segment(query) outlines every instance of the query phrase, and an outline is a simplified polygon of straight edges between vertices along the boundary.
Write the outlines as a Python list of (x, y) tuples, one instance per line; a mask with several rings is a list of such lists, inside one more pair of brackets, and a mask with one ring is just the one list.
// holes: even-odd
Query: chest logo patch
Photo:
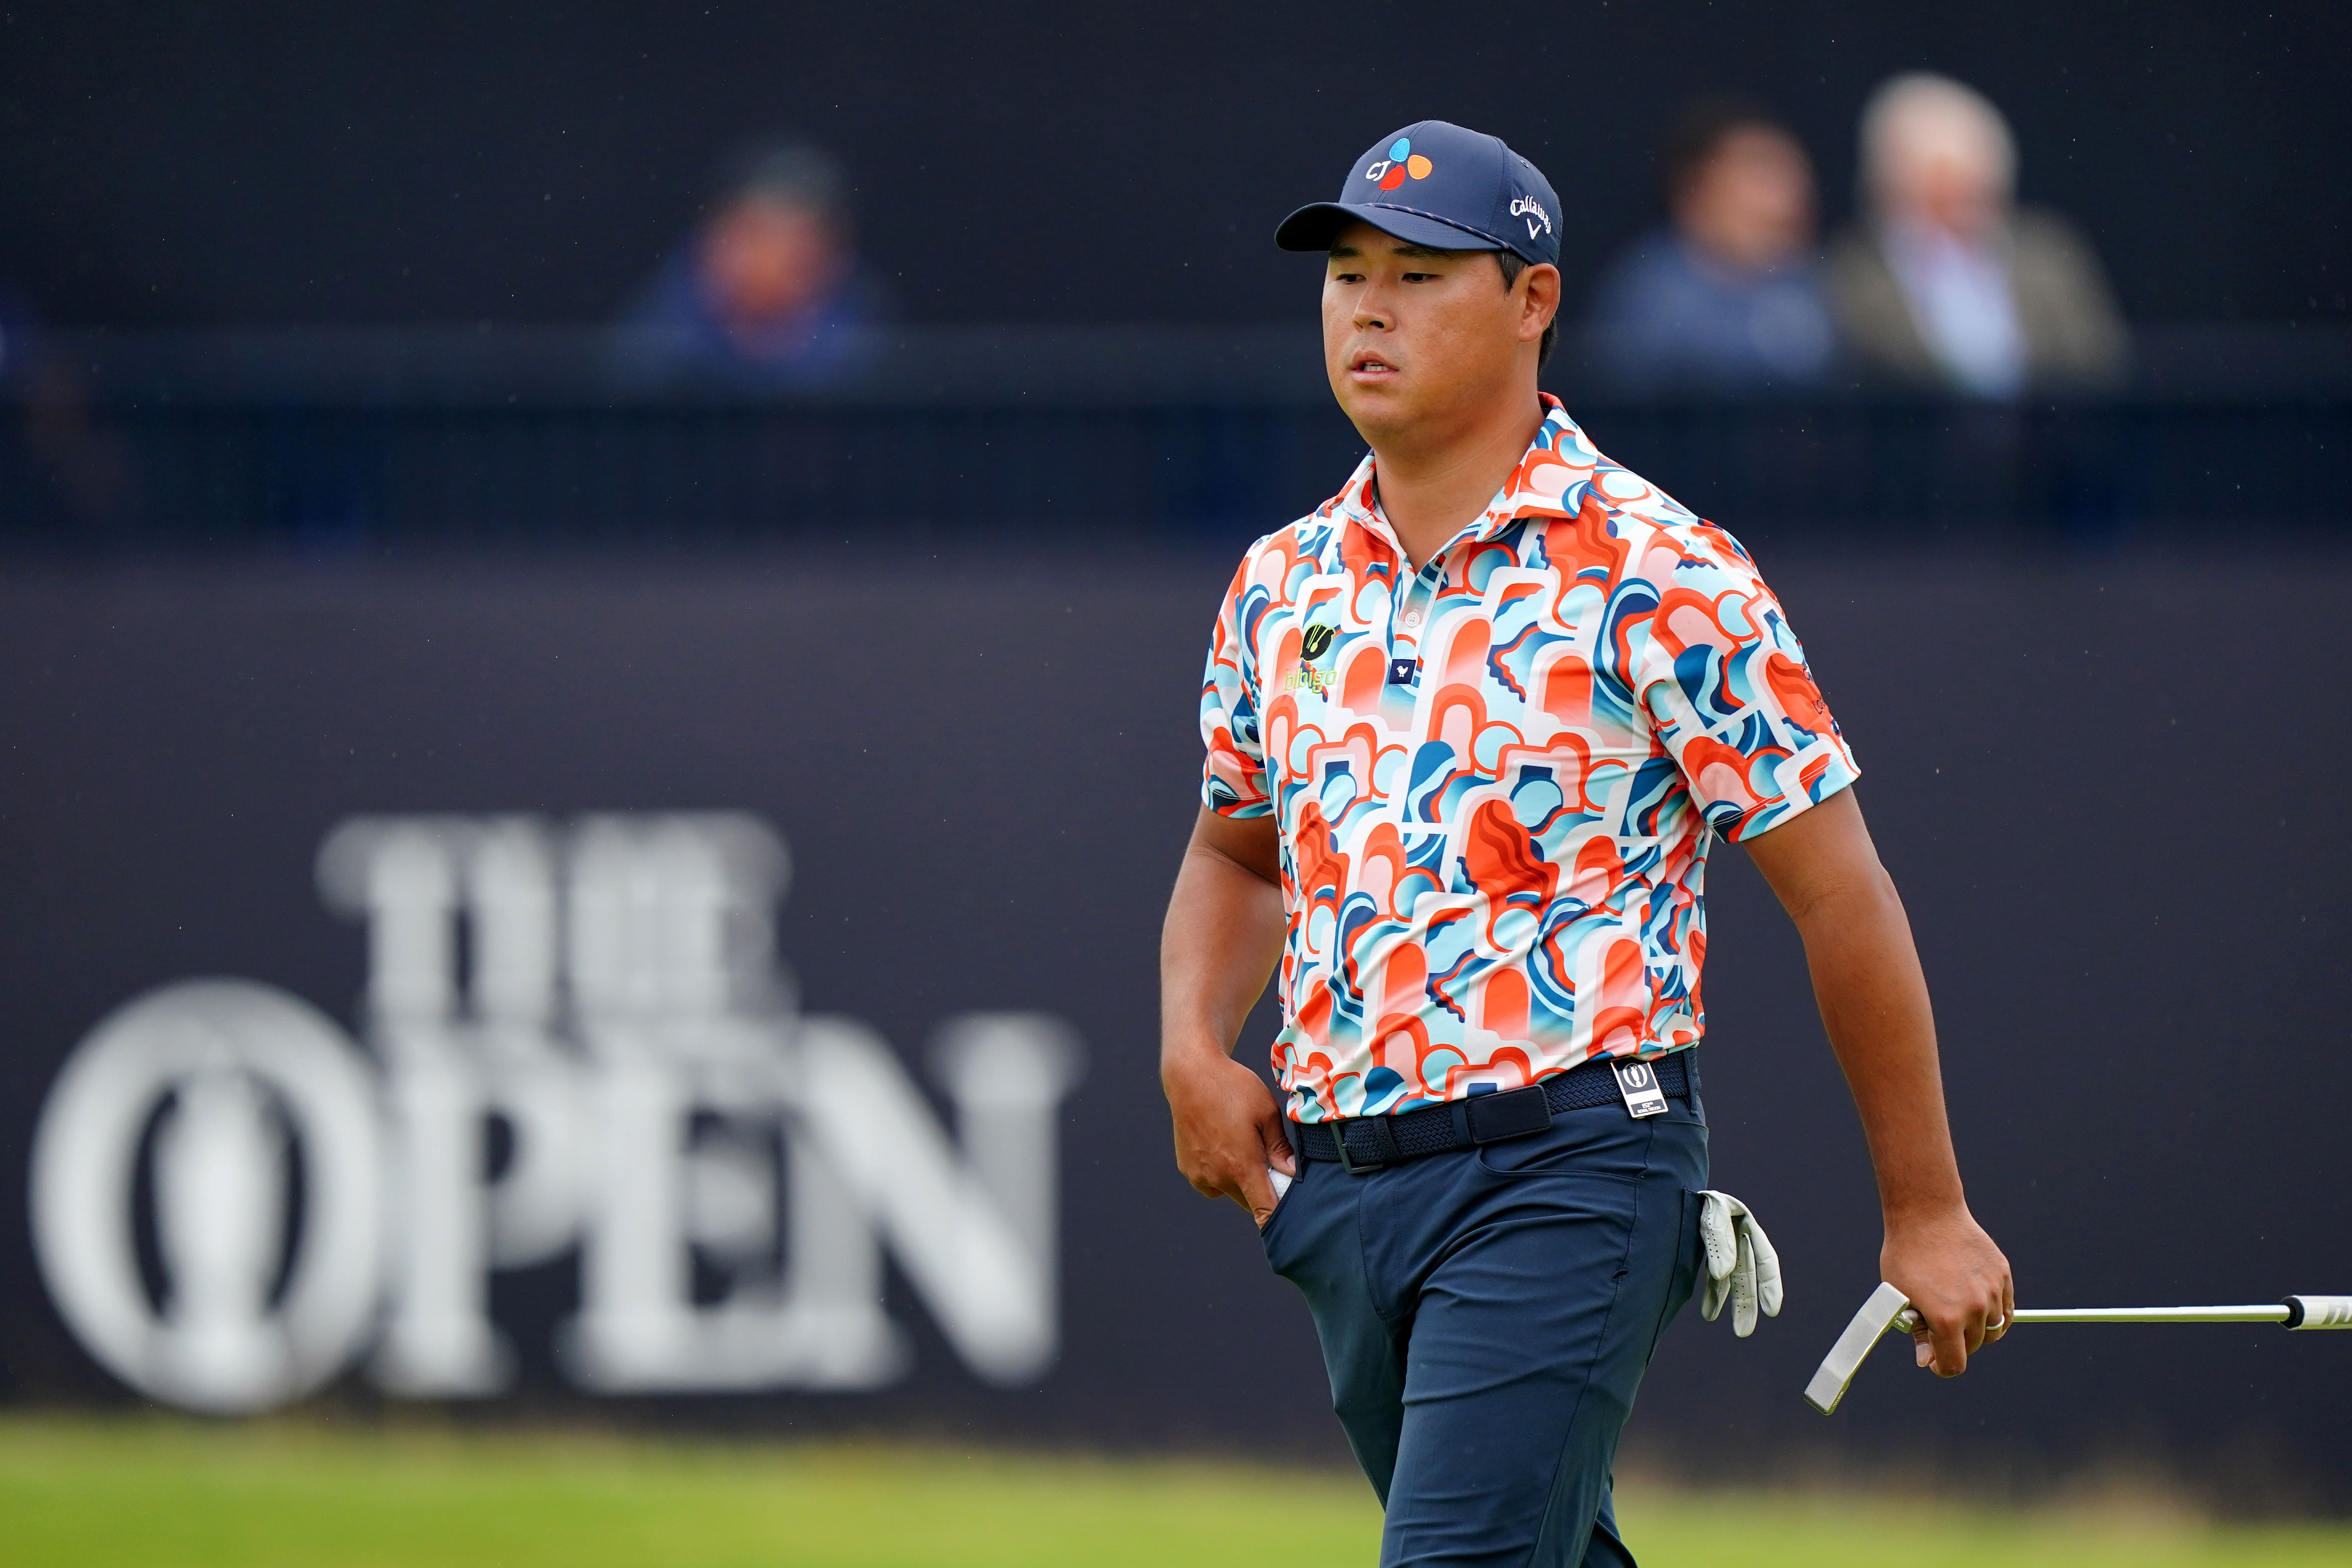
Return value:
[(1313, 625), (1305, 628), (1301, 641), (1301, 658), (1285, 678), (1286, 689), (1293, 691), (1306, 689), (1320, 697), (1336, 685), (1336, 674), (1331, 670), (1314, 664), (1329, 651), (1335, 639), (1335, 629), (1328, 625)]

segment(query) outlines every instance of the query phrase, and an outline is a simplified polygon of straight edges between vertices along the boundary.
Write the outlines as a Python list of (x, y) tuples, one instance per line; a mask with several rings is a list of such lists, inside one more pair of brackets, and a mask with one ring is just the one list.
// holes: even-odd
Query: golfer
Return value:
[[(1949, 1377), (2010, 1319), (2009, 1266), (1967, 1208), (1945, 1118), (1929, 1001), (1906, 918), (1852, 791), (1858, 772), (1783, 613), (1738, 541), (1599, 453), (1537, 376), (1554, 335), (1562, 205), (1544, 175), (1496, 138), (1430, 121), (1385, 136), (1349, 169), (1338, 199), (1295, 211), (1276, 233), (1284, 249), (1323, 252), (1322, 333), (1329, 384), (1371, 451), (1329, 502), (1250, 548), (1221, 607), (1202, 685), (1205, 795), (1164, 926), (1162, 1070), (1180, 1169), (1202, 1194), (1230, 1197), (1255, 1217), (1272, 1266), (1307, 1296), (1345, 1433), (1386, 1509), (1383, 1564), (1630, 1564), (1611, 1510), (1612, 1452), (1656, 1340), (1697, 1281), (1708, 1159), (1698, 1071), (1706, 860), (1718, 838), (1745, 847), (1801, 930), (1823, 1019), (1862, 1116), (1885, 1214), (1881, 1270), (1925, 1315), (1918, 1358)], [(1284, 1020), (1272, 1051), (1284, 1103), (1231, 1054), (1245, 1016), (1272, 976)]]

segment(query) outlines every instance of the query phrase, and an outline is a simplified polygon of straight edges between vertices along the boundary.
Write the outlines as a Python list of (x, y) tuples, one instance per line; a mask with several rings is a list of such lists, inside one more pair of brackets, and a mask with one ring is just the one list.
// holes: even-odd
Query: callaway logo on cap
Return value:
[(1444, 249), (1509, 249), (1530, 262), (1557, 263), (1559, 247), (1558, 198), (1541, 172), (1497, 138), (1439, 121), (1423, 121), (1382, 139), (1355, 163), (1336, 201), (1311, 204), (1292, 213), (1276, 230), (1276, 245), (1293, 251), (1328, 250), (1336, 234), (1350, 221), (1362, 221), (1406, 241)]

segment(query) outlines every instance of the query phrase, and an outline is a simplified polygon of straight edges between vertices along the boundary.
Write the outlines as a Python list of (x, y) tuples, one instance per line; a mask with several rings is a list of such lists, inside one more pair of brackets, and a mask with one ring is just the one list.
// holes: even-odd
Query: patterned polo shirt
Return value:
[(1379, 508), (1371, 457), (1324, 507), (1254, 544), (1233, 581), (1213, 635), (1202, 696), (1205, 804), (1228, 817), (1276, 816), (1287, 921), (1276, 1064), (1295, 1120), (1391, 1112), (1560, 1073), (1597, 1055), (1654, 1057), (1694, 1045), (1702, 1036), (1703, 875), (1712, 842), (1766, 832), (1851, 784), (1859, 773), (1782, 612), (1739, 543), (1599, 452), (1549, 395), (1545, 422), (1518, 468), (1485, 512), (1415, 573)]

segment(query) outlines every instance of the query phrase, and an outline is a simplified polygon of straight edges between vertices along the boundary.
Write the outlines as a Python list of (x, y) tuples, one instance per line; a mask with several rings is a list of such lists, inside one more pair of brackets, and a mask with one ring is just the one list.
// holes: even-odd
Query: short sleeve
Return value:
[(1639, 663), (1638, 693), (1654, 731), (1686, 781), (1691, 795), (1710, 826), (1734, 843), (1767, 832), (1853, 784), (1860, 771), (1812, 677), (1802, 648), (1779, 604), (1737, 542), (1720, 530), (1703, 523), (1688, 531), (1678, 550), (1657, 552), (1650, 561), (1673, 560), (1670, 570), (1651, 573), (1657, 599)]
[(1251, 563), (1244, 560), (1224, 598), (1212, 637), (1203, 677), (1200, 710), (1200, 729), (1206, 750), (1202, 787), (1202, 804), (1220, 815), (1238, 818), (1264, 817), (1272, 812), (1259, 730), (1260, 693), (1255, 650), (1247, 632), (1256, 618), (1251, 600)]

